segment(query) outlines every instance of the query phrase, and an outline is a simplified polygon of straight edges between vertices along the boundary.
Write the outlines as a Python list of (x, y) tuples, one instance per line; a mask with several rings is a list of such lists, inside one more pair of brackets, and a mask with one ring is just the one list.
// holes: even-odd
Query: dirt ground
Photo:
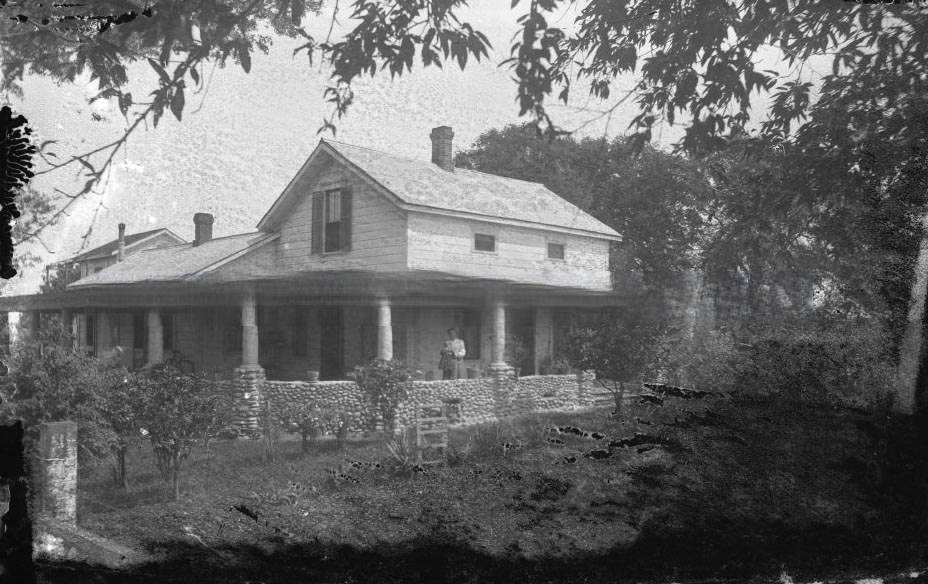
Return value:
[[(273, 462), (265, 462), (261, 441), (224, 441), (194, 453), (183, 476), (181, 498), (172, 502), (144, 442), (130, 453), (131, 486), (127, 493), (114, 486), (106, 468), (82, 469), (79, 491), (79, 525), (147, 553), (151, 562), (119, 577), (134, 581), (341, 582), (582, 582), (716, 580), (755, 578), (775, 582), (783, 572), (821, 580), (833, 574), (867, 574), (882, 570), (916, 570), (925, 557), (918, 518), (923, 511), (909, 505), (905, 488), (887, 492), (885, 485), (908, 481), (914, 489), (921, 476), (908, 452), (868, 414), (806, 404), (781, 404), (760, 400), (723, 400), (707, 404), (668, 399), (663, 405), (637, 404), (616, 417), (608, 410), (529, 417), (509, 422), (453, 430), (449, 464), (422, 470), (413, 468), (375, 439), (351, 441), (343, 452), (330, 440), (314, 444), (303, 454), (298, 439), (280, 442)], [(77, 577), (70, 567), (45, 567), (48, 582)], [(95, 574), (106, 581), (116, 581), (114, 573)]]

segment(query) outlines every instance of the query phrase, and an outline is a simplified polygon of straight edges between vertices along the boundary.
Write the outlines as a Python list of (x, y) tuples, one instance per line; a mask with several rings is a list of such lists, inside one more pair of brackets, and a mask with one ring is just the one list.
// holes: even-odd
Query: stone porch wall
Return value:
[[(593, 405), (590, 393), (595, 377), (590, 373), (579, 374), (467, 379), (427, 381), (412, 381), (409, 399), (400, 404), (398, 411), (398, 425), (403, 426), (413, 425), (418, 405), (441, 403), (453, 399), (460, 399), (460, 423), (475, 424), (528, 413), (574, 409)], [(363, 432), (369, 427), (369, 423), (376, 415), (358, 386), (352, 381), (264, 381), (262, 395), (270, 399), (275, 409), (289, 409), (314, 402), (322, 406), (347, 413), (351, 420), (349, 430), (354, 433)]]

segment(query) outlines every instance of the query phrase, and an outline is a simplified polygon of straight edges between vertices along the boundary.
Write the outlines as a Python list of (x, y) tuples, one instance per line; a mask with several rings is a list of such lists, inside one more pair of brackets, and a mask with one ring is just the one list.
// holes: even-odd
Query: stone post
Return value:
[(147, 340), (147, 365), (155, 365), (163, 362), (164, 358), (163, 345), (163, 334), (162, 321), (160, 312), (157, 308), (153, 308), (148, 311), (147, 316), (148, 331)]
[(383, 298), (378, 300), (377, 313), (378, 318), (377, 355), (378, 359), (389, 361), (393, 359), (393, 346), (391, 306), (389, 299)]
[(39, 485), (40, 489), (36, 498), (39, 513), (51, 518), (71, 524), (76, 524), (77, 466), (77, 423), (70, 421), (40, 423), (39, 432)]

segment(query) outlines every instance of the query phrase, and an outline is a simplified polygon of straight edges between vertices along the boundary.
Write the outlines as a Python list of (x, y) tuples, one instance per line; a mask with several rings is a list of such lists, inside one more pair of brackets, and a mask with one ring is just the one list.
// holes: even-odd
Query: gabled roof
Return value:
[(449, 173), (429, 161), (408, 158), (335, 141), (321, 140), (318, 146), (258, 225), (259, 229), (271, 229), (285, 216), (289, 198), (298, 196), (301, 181), (323, 152), (355, 171), (399, 206), (408, 210), (449, 214), (492, 222), (515, 223), (618, 240), (622, 237), (614, 230), (540, 184), (459, 168)]
[(197, 246), (190, 243), (147, 249), (127, 257), (122, 261), (68, 285), (69, 289), (93, 286), (147, 282), (183, 281), (192, 279), (239, 257), (279, 237), (278, 235), (258, 232), (212, 239)]
[[(114, 240), (68, 259), (64, 262), (76, 262), (108, 257), (116, 254), (118, 250), (118, 238)], [(144, 232), (133, 234), (129, 234), (125, 236), (125, 244), (127, 249), (142, 244), (146, 241), (152, 239), (159, 234), (166, 233), (176, 239), (177, 243), (181, 243), (185, 241), (165, 227)]]

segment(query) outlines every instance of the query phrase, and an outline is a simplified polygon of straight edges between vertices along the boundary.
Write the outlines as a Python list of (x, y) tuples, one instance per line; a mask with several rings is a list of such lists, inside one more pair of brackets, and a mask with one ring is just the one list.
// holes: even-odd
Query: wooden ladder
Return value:
[(428, 404), (417, 407), (416, 424), (416, 442), (417, 464), (426, 465), (440, 464), (445, 461), (448, 445), (448, 419), (443, 404)]

